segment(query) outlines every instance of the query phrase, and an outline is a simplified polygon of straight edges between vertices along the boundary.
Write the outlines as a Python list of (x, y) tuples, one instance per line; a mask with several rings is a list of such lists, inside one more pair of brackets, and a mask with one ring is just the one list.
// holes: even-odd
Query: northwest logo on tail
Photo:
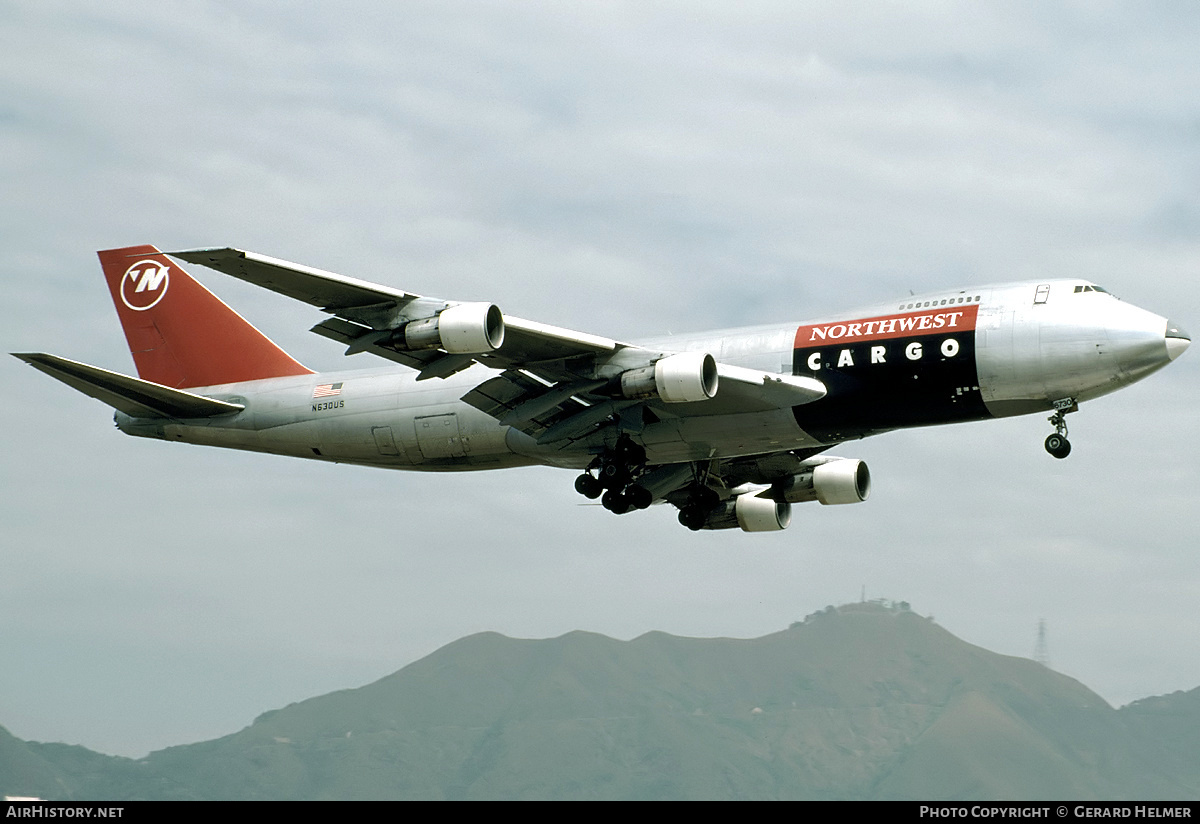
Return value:
[(153, 307), (165, 296), (169, 283), (169, 269), (167, 265), (153, 260), (142, 260), (129, 267), (122, 278), (120, 293), (123, 303), (132, 310), (144, 311)]

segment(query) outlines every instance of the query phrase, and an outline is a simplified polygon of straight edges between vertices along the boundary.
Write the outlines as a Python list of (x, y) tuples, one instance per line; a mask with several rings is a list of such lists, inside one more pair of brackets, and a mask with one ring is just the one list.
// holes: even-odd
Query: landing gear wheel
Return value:
[(1045, 447), (1048, 453), (1058, 459), (1064, 459), (1071, 453), (1071, 445), (1065, 436), (1056, 433), (1048, 436), (1045, 441)]
[(599, 498), (603, 491), (603, 487), (600, 481), (589, 473), (583, 473), (575, 479), (575, 488), (578, 493), (590, 499)]
[(1055, 433), (1047, 437), (1044, 444), (1047, 452), (1057, 459), (1067, 458), (1071, 451), (1071, 445), (1067, 439), (1068, 431), (1065, 417), (1067, 413), (1078, 409), (1077, 404), (1073, 398), (1064, 398), (1054, 402), (1055, 414), (1048, 419), (1055, 428)]
[(653, 502), (653, 494), (646, 488), (637, 484), (630, 486), (624, 491), (633, 508), (641, 510), (649, 507)]
[(684, 526), (693, 531), (697, 531), (702, 528), (706, 519), (703, 509), (697, 506), (688, 505), (683, 507), (679, 513), (678, 520)]
[(615, 514), (621, 515), (627, 513), (633, 507), (628, 497), (622, 492), (611, 489), (604, 493), (601, 502), (604, 507)]

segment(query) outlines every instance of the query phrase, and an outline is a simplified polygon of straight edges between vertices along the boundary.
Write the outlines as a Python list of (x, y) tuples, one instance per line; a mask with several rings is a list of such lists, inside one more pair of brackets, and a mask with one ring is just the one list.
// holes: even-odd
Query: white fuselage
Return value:
[[(747, 412), (721, 398), (678, 405), (678, 414), (648, 423), (633, 436), (652, 465), (822, 447), (892, 429), (1047, 411), (1058, 403), (1090, 400), (1138, 380), (1164, 366), (1187, 345), (1181, 333), (1173, 349), (1167, 319), (1127, 304), (1081, 280), (1012, 284), (925, 295), (798, 324), (780, 324), (636, 341), (643, 348), (665, 352), (704, 351), (726, 364), (772, 373), (815, 377), (828, 387), (827, 397), (800, 407)], [(614, 435), (603, 430), (569, 444), (542, 445), (462, 401), (462, 396), (497, 372), (476, 364), (453, 376), (417, 381), (415, 373), (390, 367), (275, 378), (194, 389), (198, 394), (243, 405), (245, 409), (229, 416), (190, 420), (147, 419), (116, 413), (118, 427), (133, 435), (324, 460), (412, 470), (473, 470), (539, 464), (584, 468)], [(340, 385), (340, 389), (317, 392), (317, 386)]]

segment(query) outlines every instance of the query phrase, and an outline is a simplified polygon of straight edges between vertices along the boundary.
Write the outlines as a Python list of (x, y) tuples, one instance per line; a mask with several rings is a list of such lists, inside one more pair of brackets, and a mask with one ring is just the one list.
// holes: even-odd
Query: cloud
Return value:
[[(92, 250), (148, 240), (168, 249), (230, 244), (428, 294), (494, 300), (512, 314), (620, 338), (817, 316), (922, 290), (1025, 278), (1085, 276), (1196, 331), (1200, 296), (1190, 277), (1196, 266), (1196, 13), (1187, 5), (970, 4), (660, 5), (355, 4), (296, 9), (197, 1), (180, 5), (9, 3), (0, 14), (0, 267), (8, 351), (44, 349), (123, 371), (131, 368)], [(1138, 386), (1088, 405), (1070, 420), (1076, 453), (1060, 464), (1041, 452), (1048, 425), (1037, 417), (898, 433), (836, 449), (871, 461), (875, 496), (862, 507), (799, 507), (791, 530), (777, 535), (690, 534), (663, 507), (617, 519), (573, 494), (570, 472), (536, 469), (452, 476), (394, 473), (126, 439), (112, 429), (107, 409), (11, 361), (4, 374), (15, 397), (3, 407), (6, 550), (0, 583), (1, 723), (26, 738), (61, 738), (127, 754), (231, 731), (264, 709), (380, 676), (470, 631), (549, 637), (578, 627), (628, 638), (652, 629), (695, 635), (758, 635), (861, 593), (907, 600), (968, 640), (1011, 654), (1031, 655), (1038, 617), (1049, 619), (1052, 661), (1115, 703), (1200, 683), (1200, 641), (1181, 619), (1196, 601), (1190, 513), (1197, 496), (1194, 356)], [(321, 313), (212, 272), (200, 279), (303, 361), (321, 369), (359, 364), (307, 331)]]

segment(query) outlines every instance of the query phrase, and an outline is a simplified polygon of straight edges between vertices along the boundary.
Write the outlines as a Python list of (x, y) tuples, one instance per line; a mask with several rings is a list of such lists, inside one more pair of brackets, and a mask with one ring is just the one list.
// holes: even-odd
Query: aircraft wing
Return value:
[(174, 252), (171, 256), (196, 264), (200, 264), (248, 282), (310, 304), (333, 314), (341, 314), (340, 310), (375, 306), (383, 304), (404, 305), (419, 297), (396, 289), (251, 252), (229, 248), (217, 248)]
[[(237, 249), (219, 248), (169, 253), (176, 258), (203, 265), (320, 308), (333, 316), (310, 330), (347, 346), (346, 355), (366, 351), (418, 370), (418, 379), (445, 378), (478, 362), (501, 373), (473, 388), (462, 400), (543, 443), (570, 443), (614, 422), (624, 430), (639, 431), (647, 420), (769, 410), (800, 405), (824, 397), (826, 387), (815, 379), (762, 372), (709, 361), (720, 388), (712, 393), (667, 401), (653, 393), (621, 394), (621, 374), (630, 370), (655, 370), (655, 362), (680, 353), (653, 351), (602, 337), (501, 314), (495, 305), (459, 303), (416, 294)], [(461, 333), (472, 342), (459, 344), (453, 336)]]
[(505, 315), (503, 343), (492, 351), (451, 353), (437, 349), (403, 349), (388, 344), (393, 331), (409, 321), (431, 317), (457, 304), (442, 299), (427, 297), (231, 247), (174, 252), (170, 255), (188, 262), (202, 265), (317, 307), (336, 316), (313, 327), (313, 332), (348, 345), (347, 354), (366, 351), (420, 370), (420, 378), (447, 377), (477, 361), (498, 368), (522, 367), (531, 364), (611, 353), (624, 345), (614, 340)]
[(464, 402), (533, 437), (540, 444), (570, 441), (586, 436), (599, 425), (610, 420), (629, 430), (639, 431), (647, 420), (640, 407), (650, 408), (654, 417), (662, 418), (764, 411), (807, 404), (826, 396), (826, 386), (813, 378), (774, 374), (718, 363), (716, 367), (719, 381), (715, 396), (703, 401), (674, 404), (642, 399), (596, 397), (593, 393), (606, 385), (607, 381), (578, 378), (551, 383), (529, 369), (510, 369), (479, 385), (462, 398)]

